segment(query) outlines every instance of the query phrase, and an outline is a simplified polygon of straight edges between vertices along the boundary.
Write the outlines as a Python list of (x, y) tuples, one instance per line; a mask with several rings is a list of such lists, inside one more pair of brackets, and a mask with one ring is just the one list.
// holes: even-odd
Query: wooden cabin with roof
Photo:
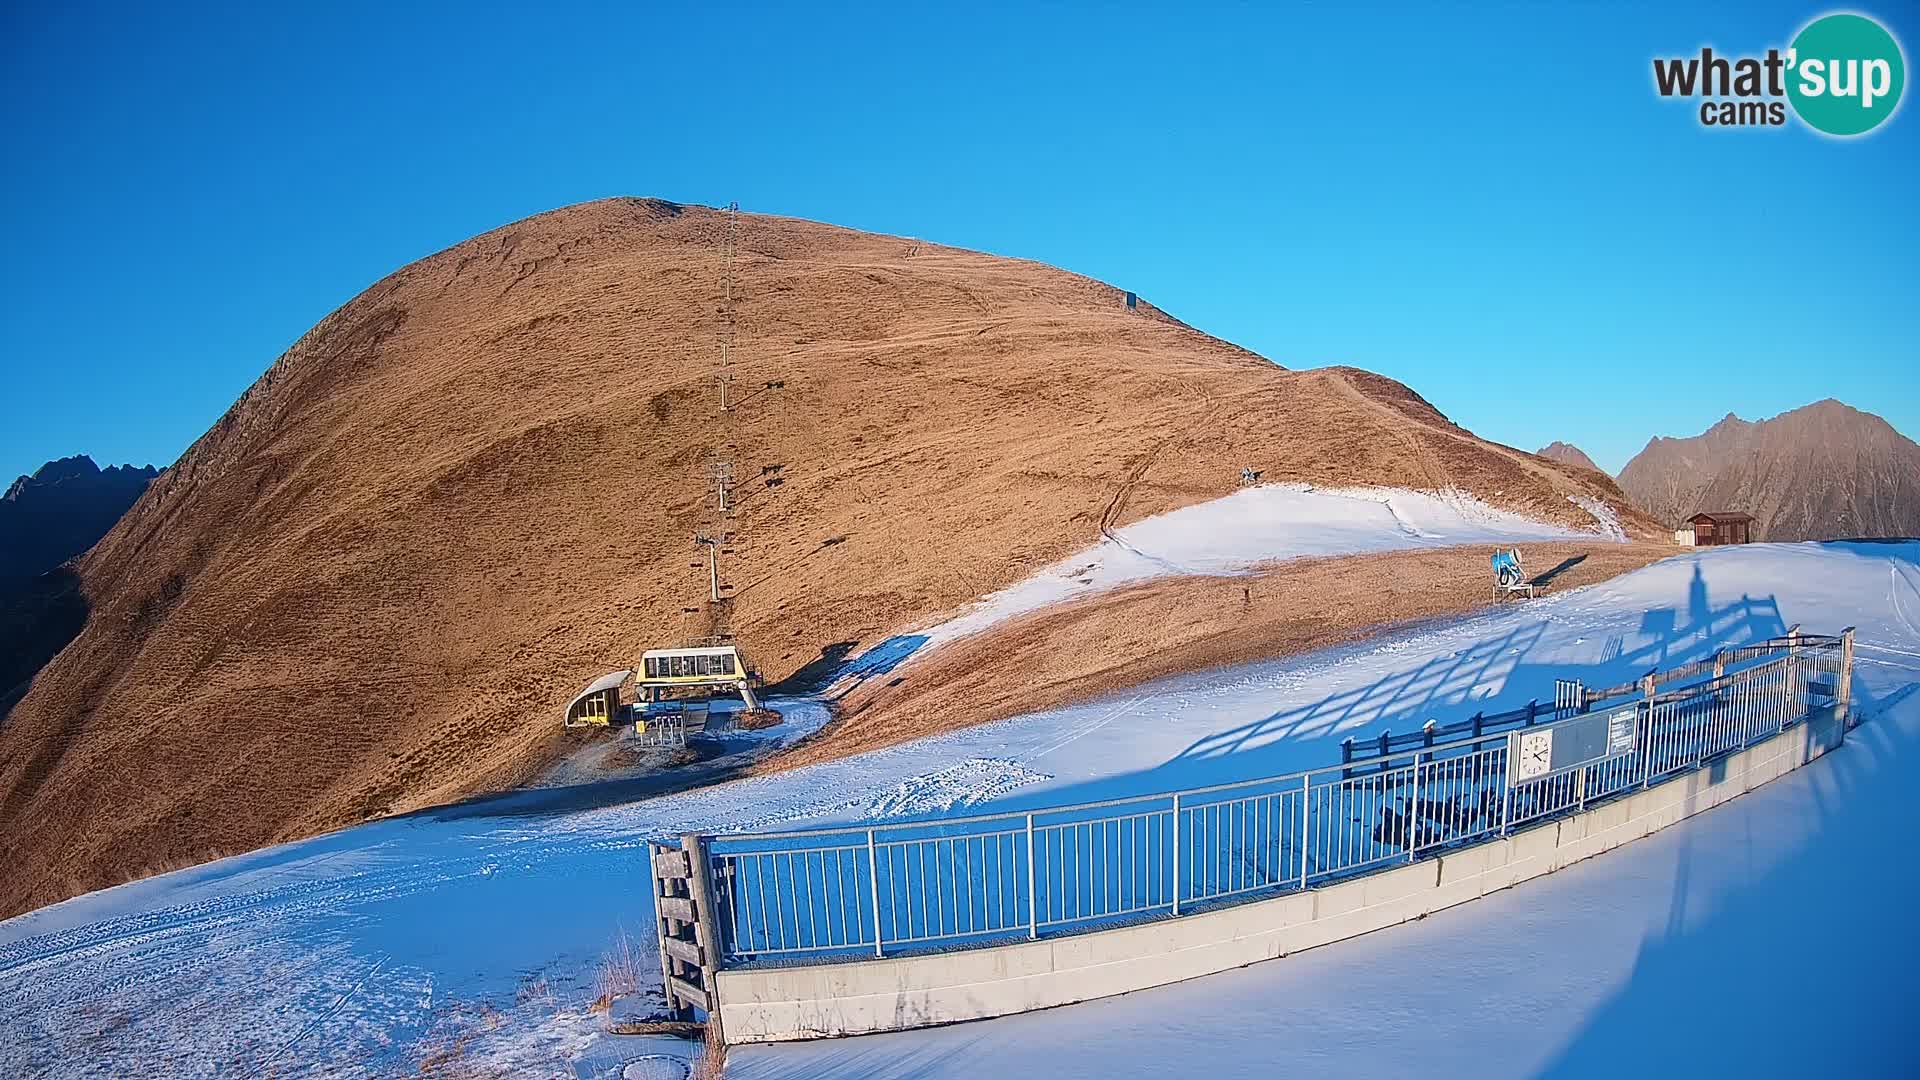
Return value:
[(1752, 541), (1752, 523), (1756, 520), (1752, 515), (1736, 512), (1703, 512), (1695, 514), (1688, 520), (1694, 546), (1717, 546), (1748, 543)]

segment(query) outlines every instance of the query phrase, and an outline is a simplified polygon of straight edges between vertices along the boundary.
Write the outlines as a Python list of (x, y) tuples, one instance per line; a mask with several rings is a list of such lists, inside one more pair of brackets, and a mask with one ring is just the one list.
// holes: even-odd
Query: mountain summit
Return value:
[(1564, 464), (1605, 474), (1584, 452), (1574, 445), (1561, 441), (1555, 441), (1535, 452), (1538, 456)]
[(732, 631), (770, 681), (926, 624), (1098, 541), (1101, 528), (1232, 493), (1249, 467), (1263, 480), (1460, 490), (1536, 517), (1590, 526), (1569, 495), (1624, 501), (1612, 482), (1480, 440), (1395, 381), (1346, 367), (1294, 372), (1182, 324), (1112, 286), (1035, 263), (785, 218), (742, 215), (733, 275), (737, 323), (729, 411), (716, 407), (727, 214), (650, 199), (614, 199), (553, 211), (491, 231), (396, 271), (324, 319), (283, 354), (78, 565), (91, 612), (82, 633), (39, 674), (0, 735), (0, 916), (160, 864), (257, 846), (525, 780), (562, 748), (559, 708), (592, 677), (714, 629), (696, 533), (713, 528), (712, 463), (731, 457), (736, 525), (720, 566)]
[(1828, 398), (1756, 423), (1729, 414), (1700, 435), (1689, 438), (1655, 438), (1620, 471), (1619, 484), (1639, 506), (1672, 527), (1702, 511), (1746, 512), (1756, 517), (1755, 538), (1768, 541), (1920, 535), (1920, 448), (1881, 418)]

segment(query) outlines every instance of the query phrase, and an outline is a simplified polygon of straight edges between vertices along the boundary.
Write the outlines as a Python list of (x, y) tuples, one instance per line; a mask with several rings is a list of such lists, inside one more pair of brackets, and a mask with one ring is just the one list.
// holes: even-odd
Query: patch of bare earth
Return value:
[[(808, 764), (1091, 698), (1166, 676), (1282, 657), (1366, 638), (1411, 621), (1466, 614), (1492, 605), (1489, 546), (1295, 560), (1239, 577), (1183, 576), (1158, 579), (1019, 617), (982, 633), (947, 643), (884, 679), (862, 684), (842, 698), (835, 720), (815, 736), (765, 764), (767, 772)], [(1672, 544), (1563, 542), (1524, 545), (1524, 555), (1535, 578), (1551, 573), (1550, 592), (1604, 581), (1675, 554)]]

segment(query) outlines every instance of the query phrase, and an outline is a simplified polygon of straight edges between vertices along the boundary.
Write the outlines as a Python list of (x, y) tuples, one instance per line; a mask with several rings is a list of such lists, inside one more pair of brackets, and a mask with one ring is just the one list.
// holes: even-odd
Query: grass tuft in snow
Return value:
[(726, 1064), (726, 1046), (719, 1036), (719, 1027), (710, 1023), (705, 1030), (703, 1051), (695, 1063), (690, 1080), (723, 1080)]
[(596, 974), (597, 997), (590, 1008), (591, 1012), (606, 1012), (615, 1000), (637, 993), (642, 985), (643, 973), (645, 969), (644, 958), (623, 927), (615, 938), (615, 943), (603, 956)]

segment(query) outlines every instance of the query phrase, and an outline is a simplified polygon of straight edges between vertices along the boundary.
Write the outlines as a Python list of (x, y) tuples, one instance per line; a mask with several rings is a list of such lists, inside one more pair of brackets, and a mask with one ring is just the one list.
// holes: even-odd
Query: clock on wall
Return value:
[(1553, 729), (1520, 733), (1517, 745), (1517, 757), (1513, 775), (1516, 780), (1528, 780), (1546, 775), (1552, 770), (1552, 755)]

